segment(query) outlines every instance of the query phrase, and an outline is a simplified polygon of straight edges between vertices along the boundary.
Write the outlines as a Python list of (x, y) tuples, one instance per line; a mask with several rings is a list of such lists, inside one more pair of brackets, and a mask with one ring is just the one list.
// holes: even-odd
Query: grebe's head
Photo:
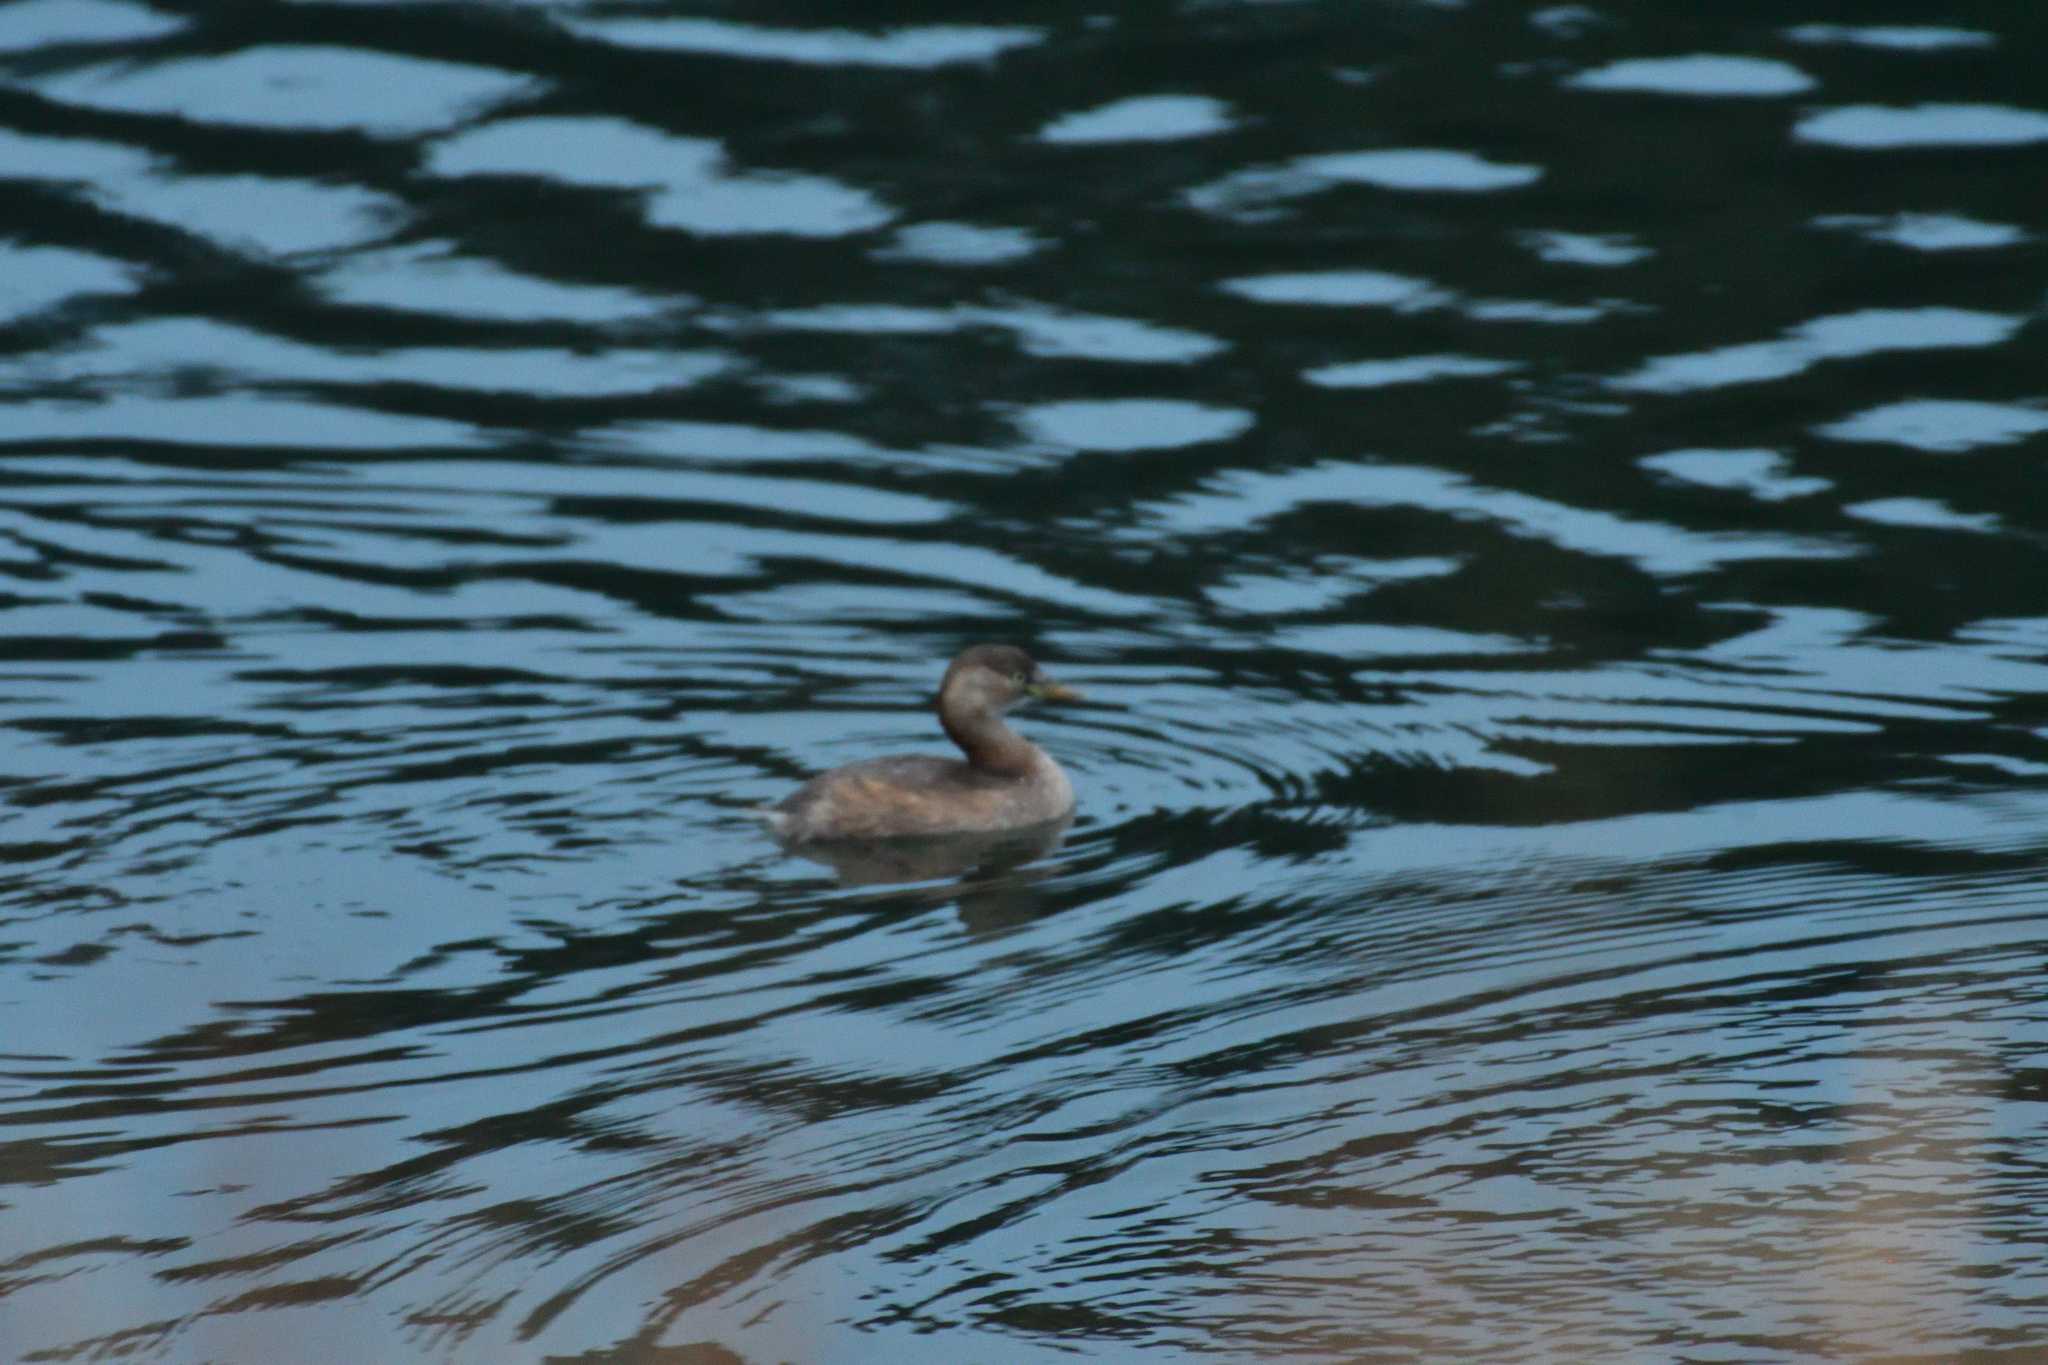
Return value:
[(953, 709), (1003, 711), (1026, 699), (1053, 701), (1078, 701), (1082, 694), (1051, 679), (1025, 651), (1012, 645), (983, 644), (972, 646), (957, 656), (949, 667), (939, 691), (939, 708), (943, 712)]

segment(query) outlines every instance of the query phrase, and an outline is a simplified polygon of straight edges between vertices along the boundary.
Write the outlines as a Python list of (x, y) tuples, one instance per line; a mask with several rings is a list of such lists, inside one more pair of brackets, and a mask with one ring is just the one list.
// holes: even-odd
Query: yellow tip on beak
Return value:
[(1083, 700), (1084, 694), (1073, 688), (1048, 680), (1044, 680), (1027, 685), (1025, 690), (1027, 694), (1038, 700), (1058, 702), (1067, 702)]

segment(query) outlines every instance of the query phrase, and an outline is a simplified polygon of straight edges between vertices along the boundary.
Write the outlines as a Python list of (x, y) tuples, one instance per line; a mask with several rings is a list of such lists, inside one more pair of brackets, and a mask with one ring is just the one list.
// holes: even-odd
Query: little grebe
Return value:
[(776, 835), (787, 843), (925, 836), (1021, 829), (1059, 819), (1073, 810), (1072, 784), (1052, 758), (1006, 726), (1002, 712), (1026, 698), (1060, 701), (1077, 699), (1080, 694), (1051, 680), (1024, 651), (1013, 646), (984, 644), (965, 649), (949, 666), (938, 692), (937, 709), (944, 732), (964, 752), (965, 760), (918, 754), (884, 757), (848, 765), (817, 776), (764, 813)]

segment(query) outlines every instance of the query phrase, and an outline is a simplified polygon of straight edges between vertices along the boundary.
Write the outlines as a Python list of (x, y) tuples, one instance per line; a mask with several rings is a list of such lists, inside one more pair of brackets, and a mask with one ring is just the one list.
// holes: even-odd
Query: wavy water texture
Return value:
[[(961, 19), (780, 4), (717, 17), (673, 6), (21, 0), (0, 8), (0, 1254), (0, 1360), (769, 1361), (2034, 1359), (2042, 1354), (2048, 1011), (2048, 614), (2044, 614), (2043, 115), (2027, 20), (1977, 2), (1923, 25), (1489, 5), (998, 6)], [(951, 654), (989, 639), (1021, 643), (1089, 700), (1013, 717), (1071, 772), (1075, 822), (1023, 838), (784, 854), (755, 815), (818, 769), (892, 752), (947, 752), (930, 697)]]

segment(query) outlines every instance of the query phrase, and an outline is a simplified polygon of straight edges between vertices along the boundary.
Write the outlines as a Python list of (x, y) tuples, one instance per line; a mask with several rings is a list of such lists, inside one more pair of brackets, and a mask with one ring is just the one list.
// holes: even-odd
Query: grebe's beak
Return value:
[(1024, 689), (1025, 693), (1037, 700), (1057, 702), (1069, 702), (1083, 700), (1084, 694), (1075, 689), (1053, 681), (1048, 678), (1042, 678), (1037, 681), (1027, 684)]

